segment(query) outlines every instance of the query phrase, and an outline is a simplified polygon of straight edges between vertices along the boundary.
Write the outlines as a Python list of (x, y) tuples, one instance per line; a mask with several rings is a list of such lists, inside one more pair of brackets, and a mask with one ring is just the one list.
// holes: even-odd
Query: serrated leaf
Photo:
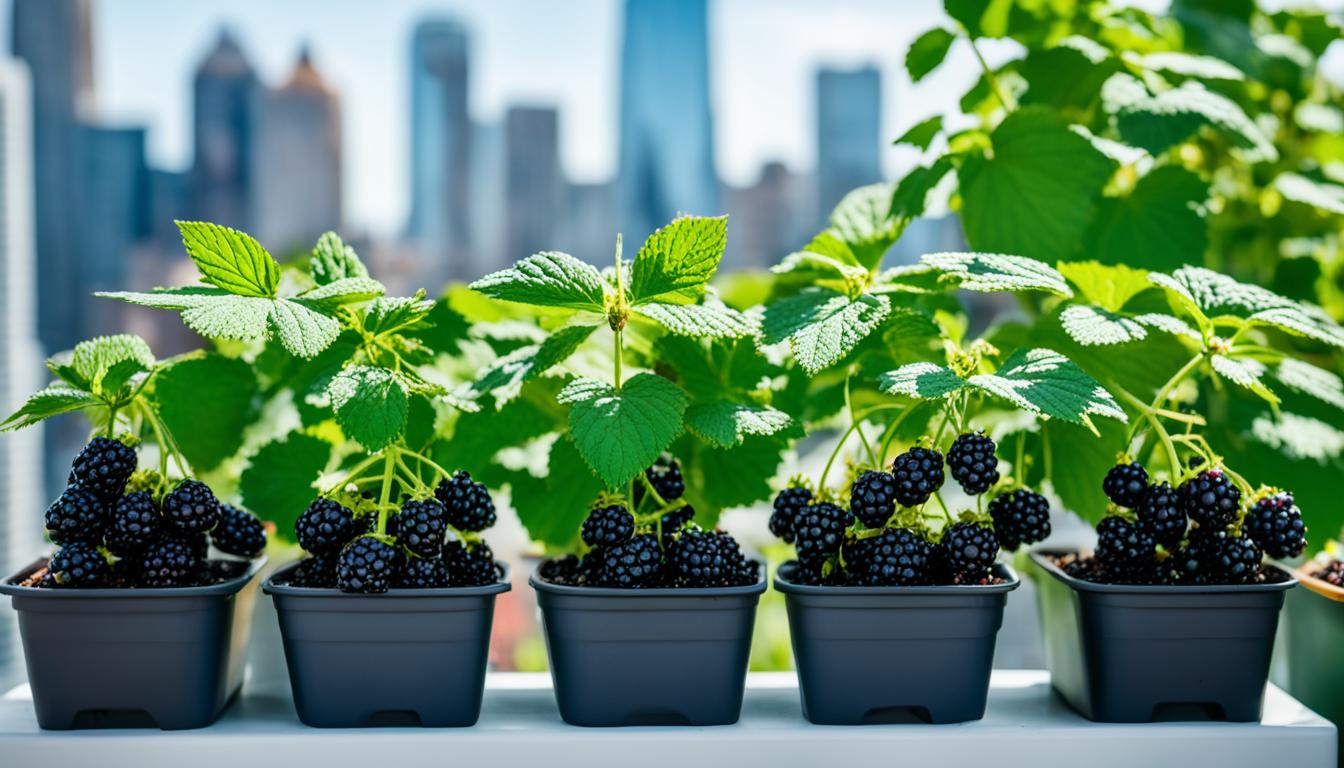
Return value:
[(1147, 54), (1140, 58), (1141, 65), (1147, 69), (1206, 80), (1240, 81), (1245, 79), (1245, 74), (1234, 66), (1217, 57), (1193, 54), (1177, 51), (1167, 51)]
[(1143, 325), (1197, 341), (1202, 340), (1199, 332), (1181, 319), (1170, 315), (1158, 313), (1144, 313), (1132, 317), (1135, 321)]
[(1284, 358), (1274, 370), (1274, 375), (1277, 380), (1294, 391), (1313, 397), (1344, 411), (1344, 381), (1333, 372), (1294, 358)]
[(340, 324), (336, 319), (315, 310), (297, 300), (279, 299), (273, 302), (270, 317), (271, 324), (286, 349), (296, 356), (307, 359), (315, 356), (337, 339), (340, 333)]
[(755, 334), (757, 327), (750, 316), (722, 305), (671, 304), (653, 302), (637, 306), (634, 311), (657, 323), (674, 334), (696, 337), (736, 338)]
[(1197, 82), (1189, 81), (1176, 88), (1152, 96), (1146, 95), (1139, 97), (1137, 90), (1129, 89), (1119, 104), (1114, 103), (1116, 124), (1123, 140), (1156, 155), (1185, 140), (1201, 127), (1208, 126), (1216, 129), (1242, 148), (1252, 151), (1254, 159), (1272, 162), (1278, 159), (1277, 150), (1240, 106), (1226, 97), (1212, 91)]
[(1150, 280), (1166, 289), (1193, 312), (1203, 317), (1232, 315), (1243, 318), (1253, 325), (1274, 327), (1294, 335), (1304, 336), (1338, 347), (1344, 347), (1344, 329), (1320, 308), (1288, 299), (1260, 286), (1240, 282), (1224, 274), (1200, 267), (1182, 267), (1169, 276), (1158, 273), (1150, 273)]
[(933, 141), (942, 130), (943, 119), (941, 115), (935, 115), (916, 124), (910, 128), (895, 140), (893, 144), (909, 144), (918, 148), (922, 151), (926, 151)]
[(852, 252), (857, 262), (864, 267), (871, 270), (877, 267), (886, 253), (900, 236), (908, 222), (891, 214), (890, 202), (894, 191), (891, 184), (877, 183), (858, 188), (846, 194), (830, 215), (830, 228), (835, 234)]
[(83, 391), (62, 385), (54, 385), (32, 394), (22, 406), (0, 423), (0, 432), (17, 430), (37, 423), (49, 417), (103, 404), (100, 400)]
[(1250, 429), (1250, 437), (1277, 450), (1296, 461), (1310, 460), (1323, 464), (1344, 454), (1344, 431), (1316, 418), (1286, 412), (1256, 417)]
[(817, 236), (804, 250), (791, 253), (770, 269), (772, 273), (816, 280), (831, 279), (846, 280), (850, 279), (861, 280), (867, 272), (864, 268), (852, 263), (852, 253), (844, 247), (845, 258), (839, 258), (809, 249), (824, 236), (830, 241), (839, 242), (833, 233), (826, 231)]
[(1079, 262), (1065, 262), (1057, 265), (1058, 271), (1077, 289), (1078, 296), (1114, 313), (1120, 311), (1131, 298), (1152, 288), (1147, 271), (1120, 265), (1104, 265), (1094, 261)]
[[(114, 394), (129, 377), (135, 373), (152, 369), (156, 363), (155, 357), (147, 342), (135, 335), (121, 334), (117, 335), (97, 337), (77, 344), (71, 354), (70, 364), (80, 380), (87, 381), (94, 391)], [(119, 365), (126, 376), (119, 381), (103, 382), (110, 370)]]
[(276, 522), (276, 535), (290, 541), (294, 541), (294, 522), (318, 494), (313, 484), (326, 466), (331, 455), (332, 445), (326, 441), (306, 433), (294, 432), (282, 439), (265, 444), (250, 458), (238, 481), (242, 504), (263, 519)]
[(716, 272), (726, 246), (727, 217), (699, 217), (685, 216), (675, 220), (651, 234), (639, 250), (631, 266), (629, 289), (632, 303), (637, 305), (648, 302), (684, 300), (685, 296), (699, 293)]
[(969, 290), (987, 292), (1039, 290), (1070, 298), (1073, 294), (1063, 276), (1048, 264), (1026, 257), (994, 253), (959, 253), (945, 252), (923, 255), (921, 262), (942, 272), (957, 281), (958, 287)]
[(194, 469), (201, 471), (212, 469), (242, 448), (245, 429), (255, 420), (258, 410), (259, 388), (255, 372), (245, 361), (216, 354), (207, 354), (175, 362), (155, 375), (153, 386), (153, 399), (158, 411), (184, 456)]
[(1123, 344), (1144, 339), (1148, 334), (1144, 326), (1128, 317), (1094, 305), (1071, 305), (1060, 314), (1061, 325), (1069, 336), (1078, 343), (1087, 346)]
[(1092, 427), (1090, 416), (1099, 415), (1125, 422), (1128, 418), (1109, 392), (1068, 358), (1051, 350), (1038, 348), (1018, 351), (1011, 355), (995, 374), (977, 374), (967, 380), (969, 384), (1030, 412)]
[(542, 252), (528, 257), (510, 268), (487, 275), (471, 284), (471, 288), (493, 298), (519, 303), (600, 312), (604, 312), (604, 280), (596, 268), (567, 254), (559, 252)]
[(280, 267), (271, 256), (254, 238), (237, 230), (206, 222), (177, 221), (177, 225), (188, 254), (198, 267), (204, 281), (231, 293), (243, 296), (274, 297), (280, 281)]
[(570, 405), (569, 420), (570, 432), (583, 458), (610, 488), (619, 488), (650, 465), (682, 430), (682, 419), (686, 406), (686, 397), (682, 390), (669, 380), (655, 374), (641, 373), (632, 377), (618, 390), (605, 383), (590, 379), (575, 379), (560, 392), (559, 402)]
[(1274, 188), (1286, 199), (1314, 207), (1331, 214), (1344, 215), (1344, 186), (1315, 181), (1299, 174), (1289, 172), (1280, 174), (1273, 182)]
[(1210, 357), (1211, 368), (1219, 375), (1235, 384), (1251, 391), (1272, 404), (1277, 404), (1280, 400), (1261, 381), (1267, 370), (1266, 366), (1256, 359), (1243, 357), (1234, 358), (1221, 354), (1215, 354)]
[(752, 405), (726, 401), (694, 405), (686, 409), (685, 418), (687, 428), (708, 442), (722, 448), (728, 448), (741, 444), (746, 437), (752, 435), (763, 436), (774, 435), (787, 429), (794, 423), (788, 414), (768, 406)]
[(316, 243), (309, 261), (309, 270), (314, 280), (319, 286), (326, 285), (353, 278), (367, 278), (370, 274), (352, 247), (344, 243), (337, 233), (329, 231), (323, 234)]
[(541, 478), (525, 475), (512, 483), (511, 499), (519, 518), (531, 538), (556, 548), (571, 549), (577, 544), (580, 526), (588, 514), (591, 505), (603, 489), (602, 481), (594, 475), (571, 440), (566, 437), (554, 441), (550, 449), (546, 476)]
[(905, 365), (895, 370), (883, 373), (879, 382), (880, 389), (889, 394), (909, 396), (918, 399), (939, 399), (947, 395), (958, 391), (966, 385), (966, 381), (948, 368), (929, 362), (918, 362)]
[(521, 347), (496, 361), (482, 371), (470, 387), (471, 392), (478, 395), (488, 392), (495, 392), (497, 405), (501, 405), (516, 396), (523, 383), (541, 375), (570, 356), (596, 330), (596, 326), (571, 326), (560, 330), (547, 337), (542, 343)]
[(1022, 105), (1046, 105), (1059, 110), (1087, 110), (1097, 98), (1102, 85), (1120, 66), (1109, 51), (1086, 38), (1072, 36), (1049, 48), (1032, 47), (1017, 65), (1017, 72), (1027, 84), (1027, 89), (1020, 99)]
[(740, 445), (724, 449), (688, 435), (674, 443), (673, 451), (681, 460), (686, 483), (686, 498), (696, 509), (695, 522), (709, 529), (715, 527), (721, 511), (754, 504), (768, 499), (771, 494), (770, 479), (779, 475), (785, 444), (780, 437), (749, 436)]
[(891, 202), (891, 215), (913, 219), (922, 216), (927, 208), (929, 195), (954, 168), (950, 156), (943, 155), (928, 166), (916, 166), (896, 185)]
[(1014, 6), (1013, 0), (944, 0), (944, 8), (948, 15), (960, 23), (972, 38), (985, 37), (1002, 37), (1008, 33), (1010, 15)]
[(1208, 194), (1208, 185), (1195, 174), (1178, 166), (1168, 165), (1154, 169), (1141, 178), (1127, 196), (1104, 198), (1099, 204), (1095, 218), (1085, 239), (1087, 254), (1103, 264), (1126, 264), (1153, 269), (1170, 270), (1187, 263), (1202, 261), (1209, 240), (1203, 206)]
[(811, 288), (767, 307), (762, 330), (767, 344), (774, 344), (788, 339), (795, 358), (809, 375), (813, 375), (842, 358), (881, 324), (891, 309), (887, 296), (865, 294), (852, 299), (847, 295), (821, 288)]
[(331, 304), (343, 304), (367, 301), (382, 295), (385, 289), (381, 283), (368, 277), (349, 277), (326, 283), (304, 293), (299, 297), (307, 301)]
[(375, 335), (384, 335), (424, 327), (435, 305), (433, 300), (424, 298), (423, 290), (412, 297), (381, 297), (374, 300), (365, 308), (362, 324), (366, 332)]
[(343, 370), (330, 380), (326, 391), (338, 424), (346, 434), (358, 442), (369, 452), (379, 451), (395, 440), (405, 427), (408, 410), (407, 393), (402, 382), (389, 370), (368, 366), (354, 366)]
[(917, 83), (941, 64), (956, 37), (955, 33), (937, 26), (925, 32), (915, 39), (907, 53), (905, 61), (906, 68), (913, 82)]

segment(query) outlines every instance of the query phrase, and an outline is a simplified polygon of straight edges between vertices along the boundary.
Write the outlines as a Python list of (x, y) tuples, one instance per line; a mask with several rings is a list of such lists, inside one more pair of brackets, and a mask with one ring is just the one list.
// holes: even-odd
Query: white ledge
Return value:
[(1333, 768), (1336, 764), (1336, 728), (1276, 687), (1267, 690), (1264, 717), (1260, 723), (1182, 722), (1131, 725), (1091, 723), (1075, 713), (1050, 691), (1045, 671), (995, 671), (985, 719), (954, 725), (815, 726), (803, 720), (793, 673), (751, 674), (741, 720), (736, 725), (702, 728), (680, 726), (597, 729), (570, 727), (560, 720), (546, 674), (490, 674), (481, 717), (476, 727), (456, 729), (376, 728), (341, 730), (313, 729), (301, 726), (287, 697), (247, 693), (214, 726), (194, 731), (120, 730), (42, 731), (37, 727), (26, 685), (0, 698), (0, 764), (17, 767), (44, 766), (243, 768), (318, 766), (322, 768), (382, 768), (390, 766), (502, 766), (612, 768), (783, 767), (965, 765), (1012, 768), (1184, 765), (1240, 766), (1293, 764), (1294, 768)]

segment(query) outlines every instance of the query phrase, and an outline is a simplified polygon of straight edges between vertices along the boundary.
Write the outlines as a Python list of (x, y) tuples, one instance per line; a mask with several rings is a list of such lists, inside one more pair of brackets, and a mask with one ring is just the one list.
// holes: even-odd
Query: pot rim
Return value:
[(1265, 567), (1274, 569), (1286, 577), (1283, 581), (1255, 584), (1176, 585), (1138, 585), (1100, 584), (1076, 578), (1066, 573), (1054, 563), (1054, 557), (1070, 554), (1076, 554), (1081, 550), (1068, 548), (1062, 549), (1045, 547), (1031, 550), (1029, 554), (1031, 560), (1048, 574), (1076, 591), (1112, 594), (1179, 595), (1285, 591), (1297, 585), (1299, 581), (1295, 575), (1270, 561), (1265, 562)]
[(337, 599), (364, 599), (386, 597), (403, 599), (412, 598), (472, 597), (500, 594), (511, 590), (510, 569), (507, 563), (497, 563), (503, 572), (493, 584), (470, 587), (455, 587), (424, 589), (404, 588), (394, 588), (382, 593), (371, 594), (361, 593), (346, 593), (334, 588), (302, 587), (276, 583), (276, 579), (298, 567), (302, 558), (278, 569), (263, 582), (261, 589), (266, 594), (274, 596)]
[(1314, 560), (1308, 560), (1290, 571), (1298, 580), (1303, 587), (1327, 599), (1338, 602), (1344, 602), (1344, 587), (1338, 587), (1312, 574), (1312, 565), (1319, 567), (1319, 563)]
[(766, 569), (764, 563), (759, 566), (757, 582), (749, 585), (724, 587), (667, 587), (632, 589), (628, 588), (561, 585), (551, 583), (540, 578), (539, 572), (541, 565), (529, 576), (528, 583), (536, 592), (560, 595), (606, 598), (638, 598), (667, 599), (702, 597), (725, 597), (763, 594), (767, 587)]
[(781, 565), (774, 575), (773, 584), (776, 591), (786, 594), (845, 597), (860, 596), (936, 596), (980, 594), (1005, 594), (1018, 588), (1021, 584), (1021, 579), (1011, 567), (1004, 563), (996, 563), (991, 571), (1003, 579), (1004, 583), (987, 585), (941, 585), (872, 587), (868, 586), (848, 586), (804, 585), (789, 581), (788, 576), (798, 561), (790, 560)]
[(249, 565), (240, 575), (224, 581), (204, 586), (127, 588), (122, 587), (72, 588), (54, 589), (20, 585), (14, 582), (49, 563), (50, 558), (41, 557), (0, 582), (0, 595), (7, 595), (12, 597), (58, 599), (147, 599), (173, 597), (194, 597), (224, 595), (236, 593), (256, 576), (269, 559), (264, 554), (248, 560), (229, 560), (233, 562), (245, 562)]

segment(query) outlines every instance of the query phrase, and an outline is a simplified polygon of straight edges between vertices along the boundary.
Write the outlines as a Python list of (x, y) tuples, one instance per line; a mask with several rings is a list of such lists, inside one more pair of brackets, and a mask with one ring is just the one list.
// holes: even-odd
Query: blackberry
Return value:
[(112, 575), (112, 569), (103, 553), (94, 544), (83, 542), (74, 542), (60, 548), (52, 557), (47, 568), (53, 584), (60, 587), (98, 587), (108, 585)]
[(319, 497), (313, 501), (295, 522), (296, 539), (303, 549), (315, 555), (336, 553), (360, 531), (352, 510), (331, 499)]
[(795, 561), (793, 564), (793, 570), (789, 576), (789, 580), (796, 584), (804, 585), (819, 586), (825, 582), (820, 566), (811, 566)]
[(1215, 563), (1215, 571), (1220, 583), (1235, 584), (1245, 584), (1254, 582), (1260, 576), (1261, 568), (1262, 551), (1253, 539), (1245, 535), (1240, 536), (1225, 536), (1222, 540), (1222, 546), (1218, 548)]
[(850, 509), (866, 528), (882, 528), (895, 512), (896, 487), (894, 478), (890, 473), (870, 470), (862, 473), (851, 486), (850, 499)]
[(542, 580), (555, 584), (561, 584), (576, 585), (580, 583), (580, 576), (581, 560), (577, 555), (567, 554), (561, 557), (545, 560), (539, 565), (538, 574)]
[(808, 488), (794, 486), (783, 489), (776, 496), (773, 502), (773, 510), (768, 524), (770, 532), (787, 543), (793, 543), (794, 539), (795, 522), (813, 501), (813, 494)]
[(73, 463), (71, 477), (80, 485), (108, 499), (121, 495), (137, 464), (137, 457), (134, 450), (120, 441), (101, 436), (93, 438), (79, 453)]
[(292, 586), (312, 588), (334, 589), (337, 585), (336, 568), (339, 555), (331, 553), (318, 555), (313, 555), (302, 560), (292, 573), (289, 582)]
[(1160, 561), (1154, 558), (1143, 558), (1131, 562), (1114, 565), (1101, 564), (1100, 577), (1092, 580), (1113, 584), (1140, 585), (1153, 585), (1169, 583), (1170, 558)]
[(141, 491), (129, 493), (118, 498), (113, 509), (110, 523), (105, 536), (105, 544), (112, 553), (120, 557), (130, 557), (144, 550), (159, 534), (161, 527), (161, 519), (158, 507), (151, 494)]
[(947, 453), (947, 463), (952, 476), (967, 494), (973, 496), (982, 494), (998, 482), (1000, 476), (997, 470), (996, 446), (993, 440), (982, 433), (964, 433), (957, 437)]
[(370, 594), (384, 593), (390, 588), (401, 569), (404, 557), (400, 548), (370, 536), (360, 536), (343, 546), (337, 561), (336, 585), (342, 592)]
[(847, 541), (844, 546), (845, 569), (850, 583), (859, 586), (907, 586), (929, 583), (928, 567), (932, 546), (924, 537), (912, 530), (904, 528), (888, 529), (874, 537)]
[(996, 496), (988, 505), (988, 510), (993, 522), (994, 530), (1003, 548), (1012, 551), (1022, 545), (1041, 542), (1051, 534), (1050, 507), (1048, 500), (1043, 496), (1027, 489), (1016, 489)]
[(592, 547), (606, 545), (615, 545), (629, 540), (635, 534), (635, 518), (621, 503), (592, 509), (582, 525), (581, 536), (584, 543)]
[(979, 584), (988, 580), (999, 549), (999, 542), (993, 530), (988, 526), (971, 522), (957, 522), (944, 531), (939, 545), (941, 564), (954, 584)]
[(499, 576), (491, 548), (484, 542), (477, 542), (471, 547), (460, 541), (452, 541), (445, 545), (443, 559), (449, 576), (449, 586), (456, 587), (484, 586), (494, 583)]
[(166, 527), (186, 534), (198, 534), (207, 532), (216, 526), (221, 514), (220, 503), (209, 487), (200, 481), (188, 479), (182, 482), (163, 499), (163, 516)]
[(853, 513), (827, 501), (807, 506), (795, 521), (794, 530), (798, 560), (806, 564), (820, 566), (821, 561), (838, 552), (843, 543), (845, 531), (853, 521)]
[(449, 586), (449, 578), (447, 568), (441, 557), (408, 557), (405, 561), (396, 581), (396, 587), (417, 589), (444, 588)]
[(446, 532), (446, 512), (443, 505), (434, 498), (419, 500), (408, 500), (403, 503), (397, 516), (396, 539), (410, 552), (423, 558), (436, 557), (441, 553)]
[(1232, 523), (1238, 512), (1241, 495), (1240, 491), (1223, 472), (1217, 469), (1203, 471), (1181, 484), (1177, 490), (1185, 512), (1196, 524), (1205, 529), (1221, 529)]
[(1104, 518), (1096, 527), (1098, 539), (1094, 555), (1107, 567), (1116, 567), (1151, 559), (1156, 545), (1154, 537), (1140, 525), (1125, 518), (1113, 515)]
[(48, 537), (56, 544), (65, 545), (77, 542), (98, 543), (102, 539), (108, 522), (109, 514), (106, 501), (92, 491), (77, 485), (66, 487), (61, 495), (48, 509), (45, 515), (45, 526)]
[(1159, 544), (1168, 550), (1174, 550), (1185, 536), (1188, 526), (1188, 519), (1181, 503), (1179, 494), (1169, 483), (1159, 482), (1148, 487), (1134, 510), (1140, 526)]
[(161, 538), (167, 538), (179, 542), (188, 547), (195, 558), (203, 563), (207, 560), (209, 551), (209, 541), (206, 534), (185, 534), (171, 530), (165, 530), (160, 533)]
[(267, 539), (265, 528), (260, 520), (251, 513), (226, 504), (221, 504), (221, 518), (219, 523), (210, 535), (210, 542), (221, 552), (242, 557), (256, 557), (264, 551)]
[(1249, 510), (1244, 523), (1247, 533), (1270, 557), (1283, 559), (1298, 557), (1306, 548), (1305, 529), (1301, 512), (1290, 493), (1280, 492), (1260, 499)]
[(1138, 462), (1116, 464), (1107, 473), (1101, 486), (1108, 499), (1121, 507), (1133, 508), (1139, 504), (1148, 485), (1149, 477), (1145, 468)]
[(600, 579), (605, 586), (625, 588), (660, 587), (664, 573), (662, 551), (657, 537), (651, 534), (640, 534), (626, 542), (602, 549)]
[(660, 518), (660, 525), (662, 532), (665, 537), (680, 531), (695, 518), (695, 509), (689, 504), (685, 504), (670, 510), (662, 514)]
[(1336, 560), (1331, 562), (1315, 573), (1315, 577), (1325, 581), (1337, 587), (1344, 587), (1344, 561), (1340, 561)]
[(936, 451), (917, 446), (896, 457), (892, 466), (892, 472), (896, 485), (896, 499), (902, 506), (913, 507), (922, 504), (941, 487), (945, 479), (942, 455)]
[(1202, 584), (1215, 583), (1217, 579), (1217, 563), (1221, 556), (1222, 541), (1225, 537), (1225, 532), (1212, 533), (1205, 531), (1196, 530), (1190, 536), (1183, 546), (1174, 553), (1171, 558), (1173, 575), (1178, 582), (1189, 584)]
[(201, 568), (201, 560), (190, 544), (169, 536), (161, 536), (149, 545), (140, 555), (138, 559), (140, 582), (147, 587), (172, 587), (191, 586), (198, 580)]
[[(664, 453), (656, 460), (654, 464), (645, 470), (645, 476), (654, 489), (664, 502), (670, 502), (681, 498), (685, 491), (685, 484), (680, 465), (676, 459)], [(640, 493), (642, 489), (642, 484), (636, 486), (636, 493)]]
[(494, 502), (487, 488), (483, 483), (473, 482), (468, 472), (459, 469), (450, 479), (441, 480), (435, 491), (435, 497), (447, 508), (447, 522), (459, 531), (479, 532), (493, 526), (497, 519)]
[(667, 562), (678, 585), (688, 587), (718, 587), (738, 583), (745, 560), (736, 541), (727, 535), (690, 529), (677, 538), (668, 549)]

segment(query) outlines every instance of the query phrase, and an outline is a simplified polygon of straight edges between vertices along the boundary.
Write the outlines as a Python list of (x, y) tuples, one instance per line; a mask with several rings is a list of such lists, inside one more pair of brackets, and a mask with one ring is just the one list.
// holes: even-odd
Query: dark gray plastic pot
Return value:
[[(1339, 726), (1344, 725), (1344, 655), (1340, 651), (1340, 641), (1344, 636), (1344, 590), (1314, 576), (1319, 564), (1309, 562), (1295, 572), (1303, 587), (1288, 593), (1284, 612), (1286, 627), (1284, 635), (1287, 676), (1283, 682), (1288, 692), (1308, 707)], [(1338, 752), (1338, 764), (1344, 767), (1344, 748)], [(1340, 747), (1344, 747), (1343, 733)]]
[(265, 562), (263, 558), (251, 561), (237, 577), (210, 586), (170, 588), (45, 589), (17, 585), (26, 576), (47, 563), (41, 559), (0, 583), (0, 594), (9, 595), (16, 610), (37, 720), (40, 728), (57, 730), (98, 727), (156, 727), (166, 730), (199, 728), (214, 722), (241, 687), (252, 609), (256, 596), (255, 576)]
[(1105, 722), (1145, 722), (1176, 719), (1210, 719), (1246, 722), (1260, 719), (1278, 619), (1286, 591), (1298, 582), (1281, 570), (1282, 581), (1267, 584), (1199, 586), (1143, 586), (1095, 584), (1066, 575), (1053, 560), (1067, 552), (1036, 551), (1030, 558), (1045, 574), (1037, 582), (1047, 664), (1054, 689), (1088, 719)]
[(631, 589), (558, 586), (534, 576), (528, 581), (537, 593), (557, 703), (563, 720), (579, 726), (665, 725), (727, 725), (740, 718), (756, 606), (767, 585), (763, 578), (753, 585), (739, 587)]
[(489, 650), (489, 640), (496, 596), (510, 589), (506, 572), (497, 583), (479, 587), (434, 589), (394, 589), (378, 595), (346, 594), (334, 589), (317, 589), (277, 584), (298, 564), (292, 564), (273, 575), (262, 587), (275, 601), (297, 715), (304, 724), (316, 727), (359, 727), (381, 725), (419, 725), (431, 727), (459, 727), (473, 725), (479, 717)]
[(995, 573), (1004, 583), (988, 586), (850, 587), (798, 585), (789, 580), (795, 564), (789, 562), (780, 568), (773, 583), (785, 598), (804, 714), (813, 724), (850, 725), (914, 721), (950, 723), (980, 719), (985, 713), (995, 643), (1008, 593), (1021, 585), (1016, 575), (1004, 565), (996, 566)]

